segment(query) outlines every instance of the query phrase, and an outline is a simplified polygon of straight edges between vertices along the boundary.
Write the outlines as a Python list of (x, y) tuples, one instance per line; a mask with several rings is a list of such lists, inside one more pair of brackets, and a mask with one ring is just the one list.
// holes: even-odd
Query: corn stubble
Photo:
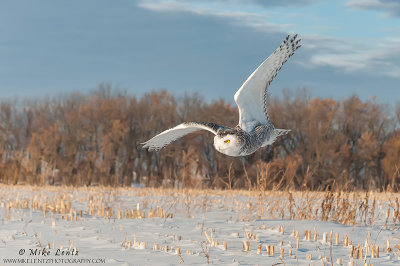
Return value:
[[(374, 225), (378, 220), (383, 222), (383, 228), (392, 229), (399, 229), (400, 220), (399, 209), (399, 194), (393, 193), (328, 191), (324, 192), (296, 191), (233, 191), (148, 189), (97, 187), (83, 188), (61, 187), (28, 187), (0, 185), (0, 207), (5, 209), (5, 219), (13, 220), (18, 210), (43, 213), (43, 220), (50, 217), (52, 229), (56, 228), (55, 216), (72, 223), (95, 216), (107, 219), (173, 219), (177, 210), (186, 213), (187, 219), (193, 219), (197, 213), (216, 209), (233, 210), (240, 214), (239, 220), (245, 221), (263, 219), (319, 220), (335, 222), (347, 225)], [(347, 234), (340, 236), (338, 232), (318, 232), (316, 228), (310, 228), (304, 232), (304, 237), (297, 231), (287, 232), (281, 224), (275, 230), (283, 237), (279, 244), (264, 244), (259, 241), (258, 236), (251, 231), (237, 232), (237, 237), (244, 236), (242, 251), (252, 255), (276, 256), (282, 260), (289, 258), (297, 259), (297, 252), (306, 242), (320, 242), (330, 246), (341, 246), (349, 250), (350, 265), (357, 260), (363, 261), (365, 265), (369, 265), (367, 259), (379, 258), (383, 252), (400, 258), (400, 242), (393, 243), (388, 239), (385, 246), (379, 246), (368, 232), (364, 243), (354, 243)], [(121, 245), (126, 250), (133, 248), (150, 249), (154, 252), (171, 252), (177, 255), (183, 260), (184, 256), (200, 254), (194, 250), (182, 250), (178, 242), (186, 236), (176, 236), (176, 246), (169, 246), (162, 243), (149, 243), (137, 240), (135, 235), (130, 237), (127, 235)], [(210, 249), (217, 247), (228, 252), (232, 246), (227, 239), (217, 239), (213, 229), (203, 232), (206, 262), (210, 263)], [(133, 196), (138, 200), (133, 206), (124, 203), (124, 197)], [(344, 259), (323, 257), (319, 260), (323, 263), (333, 260), (340, 264)], [(306, 253), (306, 259), (311, 261), (316, 260), (311, 253)], [(290, 235), (292, 246), (284, 245)], [(259, 229), (272, 230), (264, 224)], [(71, 249), (76, 248), (71, 241), (69, 245)]]

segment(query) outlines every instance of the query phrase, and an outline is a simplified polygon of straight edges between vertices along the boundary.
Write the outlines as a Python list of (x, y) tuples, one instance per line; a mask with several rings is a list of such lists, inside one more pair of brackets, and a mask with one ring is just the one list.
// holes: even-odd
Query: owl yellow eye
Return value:
[(230, 140), (228, 139), (223, 142), (227, 143), (230, 143)]

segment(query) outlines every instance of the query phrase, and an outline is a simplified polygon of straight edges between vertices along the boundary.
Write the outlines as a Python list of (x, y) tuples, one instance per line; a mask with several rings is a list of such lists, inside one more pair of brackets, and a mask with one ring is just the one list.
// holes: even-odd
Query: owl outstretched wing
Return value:
[(221, 126), (215, 123), (209, 122), (185, 122), (178, 125), (173, 128), (166, 130), (145, 142), (140, 144), (142, 149), (147, 149), (150, 151), (155, 150), (159, 150), (174, 141), (186, 135), (196, 131), (202, 130), (206, 130), (211, 132), (216, 135), (218, 130), (223, 129), (227, 129), (227, 127)]
[(301, 45), (299, 45), (300, 39), (297, 39), (297, 34), (292, 37), (287, 36), (276, 50), (251, 74), (236, 93), (235, 92), (234, 98), (239, 110), (239, 126), (244, 130), (248, 132), (258, 125), (268, 123), (269, 120), (267, 110), (267, 93), (268, 87), (279, 71), (284, 63), (288, 60)]

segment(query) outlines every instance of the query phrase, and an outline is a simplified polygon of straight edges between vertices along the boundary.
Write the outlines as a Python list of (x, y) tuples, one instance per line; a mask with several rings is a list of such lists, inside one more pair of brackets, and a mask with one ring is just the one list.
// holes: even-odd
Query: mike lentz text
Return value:
[[(31, 256), (49, 256), (51, 255), (51, 251), (46, 249), (47, 248), (40, 249), (36, 249), (38, 248), (32, 249), (30, 248), (28, 251), (28, 255)], [(79, 252), (75, 249), (71, 250), (65, 250), (57, 249), (55, 253), (54, 252), (54, 256), (78, 256)], [(19, 252), (20, 255), (23, 255), (25, 252), (24, 248), (23, 250), (22, 248)]]

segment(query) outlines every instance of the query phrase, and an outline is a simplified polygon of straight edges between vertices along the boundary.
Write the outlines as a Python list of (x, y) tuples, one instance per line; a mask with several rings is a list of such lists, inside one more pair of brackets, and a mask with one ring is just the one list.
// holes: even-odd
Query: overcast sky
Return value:
[(48, 0), (9, 0), (0, 2), (0, 98), (27, 97), (40, 97), (75, 91), (86, 92), (96, 87), (102, 82), (108, 82), (120, 89), (139, 95), (152, 90), (167, 89), (179, 96), (187, 92), (198, 92), (209, 100), (223, 98), (231, 101), (235, 92), (249, 75), (280, 43), (287, 34), (299, 33), (304, 45), (284, 66), (270, 87), (270, 95), (279, 95), (283, 88), (298, 89), (306, 86), (313, 96), (341, 99), (355, 93), (365, 100), (375, 94), (379, 102), (400, 103), (400, 0), (295, 0), (261, 0), (179, 1), (142, 1), (70, 0), (66, 1)]

